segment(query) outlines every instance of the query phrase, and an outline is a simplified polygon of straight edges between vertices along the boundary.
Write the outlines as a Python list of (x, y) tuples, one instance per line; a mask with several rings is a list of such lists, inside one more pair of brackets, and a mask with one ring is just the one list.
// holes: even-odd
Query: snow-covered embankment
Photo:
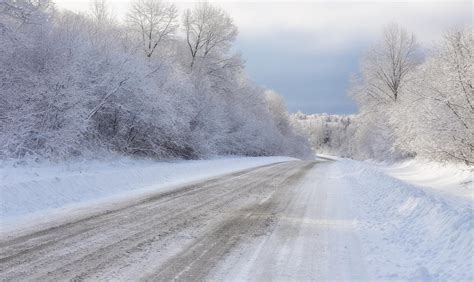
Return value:
[[(472, 197), (458, 196), (461, 190), (472, 191), (472, 182), (467, 182), (473, 174), (461, 175), (464, 180), (456, 188), (453, 182), (441, 184), (435, 181), (433, 186), (418, 186), (411, 183), (425, 178), (424, 184), (430, 184), (428, 175), (403, 180), (392, 177), (391, 175), (403, 178), (399, 171), (393, 168), (381, 168), (362, 162), (343, 160), (338, 165), (340, 175), (350, 189), (352, 210), (359, 223), (360, 233), (366, 253), (366, 262), (372, 277), (378, 279), (412, 279), (471, 280), (474, 274), (472, 257), (474, 232), (473, 227), (474, 222)], [(430, 175), (437, 175), (436, 171), (432, 171)], [(448, 191), (455, 191), (450, 195)], [(445, 189), (440, 187), (451, 187)]]
[(14, 165), (0, 162), (0, 221), (3, 226), (12, 225), (17, 221), (34, 216), (41, 216), (52, 211), (58, 212), (66, 209), (124, 199), (137, 196), (164, 191), (174, 186), (254, 167), (295, 159), (284, 157), (236, 157), (208, 160), (165, 162), (159, 162), (148, 160), (134, 160), (122, 158), (109, 161), (97, 161), (75, 162), (56, 164), (42, 164)]

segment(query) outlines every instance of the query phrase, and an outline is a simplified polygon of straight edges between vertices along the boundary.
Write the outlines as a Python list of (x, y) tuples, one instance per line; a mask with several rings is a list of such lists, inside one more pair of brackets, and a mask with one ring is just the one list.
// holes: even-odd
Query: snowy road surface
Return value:
[(445, 199), (445, 196), (410, 185), (354, 161), (336, 161), (314, 162), (292, 161), (258, 167), (166, 191), (100, 213), (72, 217), (68, 222), (28, 231), (21, 230), (3, 235), (0, 241), (0, 280), (55, 280), (60, 279), (101, 280), (236, 280), (275, 281), (341, 279), (473, 279), (472, 202), (464, 198)]

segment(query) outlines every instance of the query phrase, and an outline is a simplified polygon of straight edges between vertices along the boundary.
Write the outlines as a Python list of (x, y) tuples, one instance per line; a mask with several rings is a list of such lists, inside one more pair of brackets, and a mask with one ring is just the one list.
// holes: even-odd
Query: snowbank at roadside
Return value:
[(469, 167), (463, 164), (445, 164), (414, 159), (382, 167), (383, 169), (389, 175), (399, 179), (419, 186), (426, 187), (454, 195), (474, 199), (474, 167)]
[(106, 200), (110, 197), (138, 195), (143, 193), (158, 192), (168, 187), (187, 183), (250, 168), (294, 159), (286, 157), (235, 157), (209, 160), (159, 162), (148, 160), (135, 160), (123, 158), (105, 161), (93, 161), (71, 162), (56, 164), (37, 163), (24, 165), (17, 165), (9, 163), (0, 163), (0, 222), (4, 225), (14, 224), (17, 218), (24, 218), (31, 215), (37, 216), (53, 210), (73, 205), (87, 204), (99, 200)]
[[(473, 245), (474, 232), (473, 227), (474, 220), (472, 199), (444, 193), (426, 186), (418, 186), (390, 176), (387, 172), (391, 172), (390, 168), (378, 168), (372, 164), (349, 160), (337, 161), (338, 174), (334, 176), (343, 179), (347, 186), (354, 218), (358, 222), (359, 230), (359, 236), (362, 240), (366, 263), (371, 279), (382, 280), (392, 279), (399, 280), (435, 280), (472, 281), (474, 276)], [(443, 171), (438, 171), (433, 169), (425, 174), (443, 177)], [(450, 181), (434, 181), (429, 183), (427, 179), (424, 184), (431, 183), (447, 185)], [(461, 180), (455, 174), (451, 180)]]
[(321, 160), (325, 161), (330, 160), (334, 161), (343, 159), (343, 158), (331, 155), (321, 154), (322, 153), (317, 153), (315, 159), (317, 160)]

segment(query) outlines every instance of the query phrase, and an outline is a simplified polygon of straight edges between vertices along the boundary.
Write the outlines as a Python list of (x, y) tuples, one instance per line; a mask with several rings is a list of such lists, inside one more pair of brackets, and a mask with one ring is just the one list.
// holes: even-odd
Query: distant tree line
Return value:
[(298, 112), (290, 116), (295, 127), (305, 134), (310, 142), (312, 148), (316, 153), (332, 155), (350, 158), (354, 156), (354, 145), (353, 136), (356, 130), (355, 115), (339, 115), (317, 114), (308, 115)]

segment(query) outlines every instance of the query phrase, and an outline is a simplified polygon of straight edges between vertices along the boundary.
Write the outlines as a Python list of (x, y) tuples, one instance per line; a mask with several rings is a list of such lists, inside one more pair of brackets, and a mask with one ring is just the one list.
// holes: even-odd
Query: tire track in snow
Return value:
[[(99, 279), (131, 277), (138, 278), (148, 269), (155, 269), (160, 265), (166, 265), (166, 261), (180, 253), (181, 249), (175, 246), (185, 242), (193, 242), (224, 222), (227, 227), (232, 230), (234, 224), (239, 223), (232, 219), (232, 214), (246, 206), (252, 206), (262, 201), (277, 189), (288, 184), (288, 179), (301, 177), (301, 173), (308, 164), (303, 162), (288, 162), (237, 173), (185, 187), (181, 189), (151, 197), (145, 200), (120, 209), (90, 216), (71, 222), (17, 237), (11, 235), (7, 238), (0, 240), (0, 279), (4, 280)], [(217, 244), (224, 246), (232, 246), (233, 238), (224, 236)], [(183, 233), (191, 234), (184, 239), (180, 239)], [(259, 226), (262, 222), (258, 221), (255, 226)]]

